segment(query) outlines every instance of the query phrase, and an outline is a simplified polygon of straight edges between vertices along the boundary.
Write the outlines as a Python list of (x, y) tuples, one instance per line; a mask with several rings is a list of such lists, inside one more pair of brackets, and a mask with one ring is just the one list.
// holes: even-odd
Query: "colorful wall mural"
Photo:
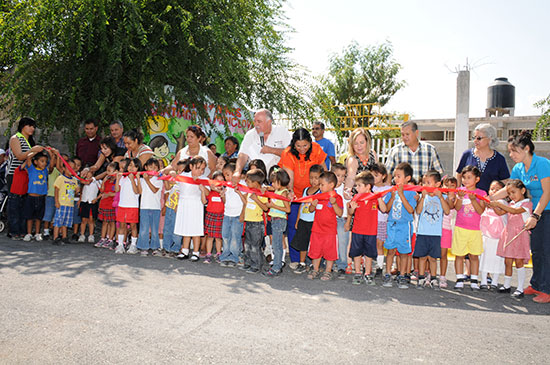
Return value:
[(251, 113), (235, 106), (234, 110), (211, 104), (205, 104), (204, 108), (208, 115), (206, 119), (201, 118), (196, 108), (188, 106), (175, 102), (170, 109), (161, 111), (153, 109), (153, 116), (147, 120), (147, 131), (145, 141), (153, 150), (156, 157), (167, 163), (173, 158), (177, 151), (185, 146), (185, 131), (189, 125), (198, 124), (203, 128), (208, 138), (208, 143), (214, 143), (219, 153), (225, 152), (224, 143), (225, 138), (232, 135), (242, 142), (244, 135), (253, 125)]

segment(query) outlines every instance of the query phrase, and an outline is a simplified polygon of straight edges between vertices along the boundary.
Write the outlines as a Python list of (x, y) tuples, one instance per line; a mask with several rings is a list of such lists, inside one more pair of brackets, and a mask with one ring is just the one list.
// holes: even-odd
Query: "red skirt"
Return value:
[(222, 229), (223, 219), (224, 213), (216, 213), (206, 212), (205, 217), (205, 234), (210, 237), (215, 238), (222, 238)]

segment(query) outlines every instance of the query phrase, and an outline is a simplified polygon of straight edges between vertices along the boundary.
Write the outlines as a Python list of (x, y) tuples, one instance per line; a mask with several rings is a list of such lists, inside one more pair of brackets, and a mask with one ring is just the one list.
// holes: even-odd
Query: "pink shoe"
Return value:
[(439, 278), (440, 282), (440, 288), (447, 288), (448, 286), (447, 282), (446, 277), (441, 277)]

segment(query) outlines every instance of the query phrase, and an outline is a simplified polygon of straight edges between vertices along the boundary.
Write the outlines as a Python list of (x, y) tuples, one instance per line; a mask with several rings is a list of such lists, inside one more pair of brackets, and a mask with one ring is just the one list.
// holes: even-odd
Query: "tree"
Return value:
[(539, 101), (534, 104), (534, 106), (541, 109), (541, 115), (538, 120), (536, 126), (534, 136), (541, 140), (550, 140), (550, 134), (548, 133), (548, 129), (550, 126), (550, 94), (546, 98)]
[[(398, 80), (397, 76), (402, 66), (393, 59), (393, 46), (389, 43), (362, 48), (354, 41), (348, 46), (339, 54), (334, 54), (330, 57), (328, 74), (320, 78), (320, 84), (315, 90), (315, 103), (319, 107), (329, 123), (338, 128), (335, 124), (338, 118), (346, 114), (345, 110), (335, 106), (341, 105), (377, 103), (384, 107), (396, 92), (405, 86), (405, 82)], [(371, 121), (367, 118), (359, 118), (362, 126), (368, 126)], [(366, 114), (371, 114), (373, 108), (369, 107)]]
[(174, 98), (181, 103), (194, 106), (202, 113), (202, 105), (207, 102), (223, 105), (239, 104), (250, 108), (265, 107), (289, 115), (299, 115), (307, 106), (300, 85), (292, 81), (301, 76), (299, 70), (288, 57), (289, 49), (284, 43), (287, 27), (284, 22), (281, 0), (249, 0), (237, 1), (215, 0), (43, 0), (27, 1), (7, 0), (0, 8), (0, 95), (4, 95), (2, 106), (9, 109), (12, 121), (22, 115), (30, 115), (37, 119), (42, 127), (67, 131), (67, 137), (74, 143), (75, 131), (83, 120), (93, 116), (108, 121), (119, 119), (129, 126), (141, 126), (154, 103), (161, 106), (170, 104)]

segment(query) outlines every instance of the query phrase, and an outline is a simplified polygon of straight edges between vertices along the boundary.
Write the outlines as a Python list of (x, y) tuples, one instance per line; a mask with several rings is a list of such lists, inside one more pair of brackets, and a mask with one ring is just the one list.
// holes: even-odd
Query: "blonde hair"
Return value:
[(371, 151), (369, 150), (372, 149), (372, 140), (369, 132), (365, 129), (361, 127), (359, 127), (354, 130), (350, 135), (348, 143), (349, 147), (349, 156), (355, 156), (356, 154), (354, 150), (353, 145), (358, 136), (363, 135), (365, 138), (368, 145), (368, 147), (367, 151)]

